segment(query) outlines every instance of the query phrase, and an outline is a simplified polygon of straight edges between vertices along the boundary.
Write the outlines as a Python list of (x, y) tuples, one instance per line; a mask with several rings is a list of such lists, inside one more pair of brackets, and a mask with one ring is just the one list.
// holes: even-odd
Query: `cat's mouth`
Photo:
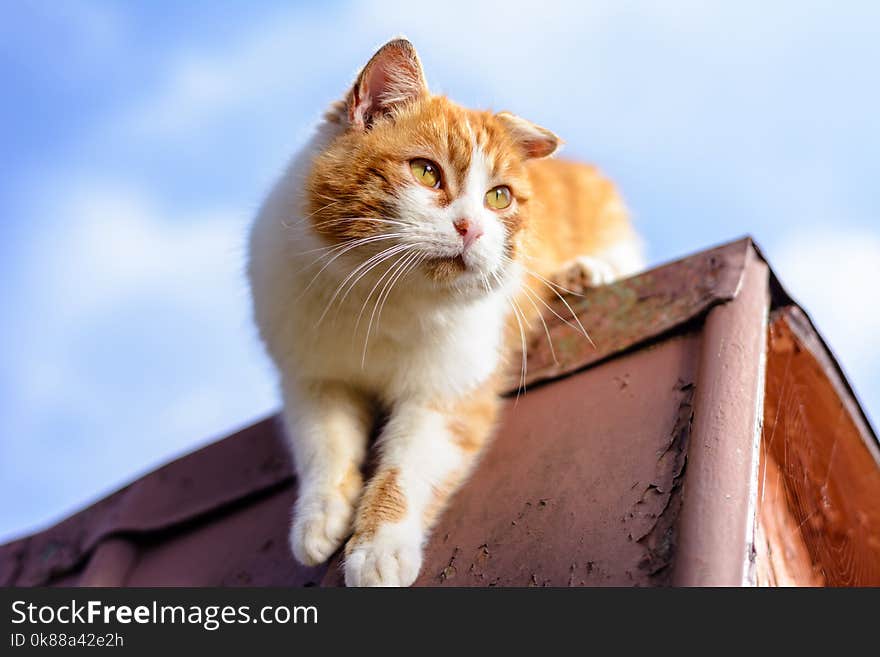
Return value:
[(460, 254), (453, 256), (442, 256), (430, 259), (425, 264), (425, 268), (429, 277), (436, 282), (448, 282), (455, 279), (469, 268), (462, 255)]

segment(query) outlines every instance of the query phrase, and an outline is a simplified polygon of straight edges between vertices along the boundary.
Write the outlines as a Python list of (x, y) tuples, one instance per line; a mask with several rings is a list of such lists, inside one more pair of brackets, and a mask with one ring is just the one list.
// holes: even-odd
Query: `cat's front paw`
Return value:
[(351, 530), (354, 513), (354, 503), (339, 491), (309, 493), (298, 499), (294, 509), (293, 523), (290, 535), (290, 543), (295, 559), (306, 566), (314, 566), (324, 562), (340, 547)]
[(353, 536), (346, 548), (345, 569), (345, 584), (350, 587), (377, 586), (395, 587), (410, 586), (418, 576), (422, 561), (422, 547), (423, 537), (420, 530), (399, 524), (395, 525), (387, 524), (381, 527), (369, 538)]
[(589, 256), (579, 256), (564, 264), (559, 271), (552, 278), (553, 282), (566, 291), (581, 293), (590, 288), (611, 283), (618, 277), (613, 266), (605, 260)]

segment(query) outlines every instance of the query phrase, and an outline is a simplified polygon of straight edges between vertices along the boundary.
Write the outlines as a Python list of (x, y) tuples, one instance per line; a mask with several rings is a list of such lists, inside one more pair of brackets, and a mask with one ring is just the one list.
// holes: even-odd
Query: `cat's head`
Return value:
[(326, 118), (337, 127), (334, 139), (316, 156), (306, 186), (308, 214), (312, 229), (332, 244), (352, 246), (347, 253), (386, 271), (390, 266), (440, 288), (474, 292), (502, 285), (515, 267), (528, 221), (531, 191), (525, 165), (529, 159), (550, 156), (560, 144), (555, 134), (513, 114), (470, 110), (429, 92), (417, 53), (411, 43), (401, 38), (387, 43), (368, 61), (344, 101), (335, 105)]

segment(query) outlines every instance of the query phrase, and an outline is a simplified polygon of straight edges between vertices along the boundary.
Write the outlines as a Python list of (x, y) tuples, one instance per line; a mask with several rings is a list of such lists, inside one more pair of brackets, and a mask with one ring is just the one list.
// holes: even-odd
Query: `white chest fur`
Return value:
[[(290, 366), (296, 368), (298, 377), (327, 378), (355, 382), (383, 398), (457, 396), (480, 384), (494, 371), (498, 363), (505, 307), (504, 297), (498, 292), (470, 302), (441, 302), (412, 287), (406, 277), (399, 280), (379, 311), (379, 289), (369, 295), (374, 286), (374, 276), (366, 276), (343, 301), (340, 294), (327, 309), (347, 270), (340, 266), (339, 271), (326, 271), (284, 311), (283, 332), (278, 335), (281, 351), (297, 355)], [(304, 289), (312, 278), (296, 274), (292, 288)]]
[(442, 398), (460, 396), (486, 380), (498, 366), (507, 302), (500, 291), (468, 300), (440, 298), (405, 276), (397, 282), (378, 313), (378, 291), (374, 284), (385, 268), (363, 278), (347, 295), (336, 293), (357, 260), (343, 256), (320, 271), (326, 260), (314, 265), (318, 242), (305, 227), (291, 231), (290, 225), (264, 214), (254, 228), (251, 274), (257, 323), (269, 350), (284, 377), (294, 377), (299, 380), (337, 380), (355, 383), (388, 402), (403, 398)]

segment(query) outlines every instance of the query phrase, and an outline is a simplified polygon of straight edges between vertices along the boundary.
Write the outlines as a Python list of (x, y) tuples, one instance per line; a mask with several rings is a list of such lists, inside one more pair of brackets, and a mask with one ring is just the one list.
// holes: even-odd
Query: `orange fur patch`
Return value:
[(446, 423), (454, 443), (461, 449), (468, 460), (468, 466), (449, 474), (442, 484), (435, 486), (432, 498), (423, 513), (423, 522), (425, 527), (430, 527), (443, 510), (469, 470), (469, 466), (488, 443), (497, 417), (500, 403), (496, 389), (496, 378), (494, 377), (478, 390), (465, 398), (452, 403), (436, 405), (433, 407), (446, 416)]
[(457, 471), (450, 474), (442, 484), (434, 488), (433, 495), (430, 501), (424, 510), (422, 518), (424, 527), (429, 528), (433, 525), (446, 506), (449, 500), (458, 488), (463, 478), (463, 472)]
[[(445, 206), (460, 195), (470, 166), (475, 141), (484, 153), (494, 173), (509, 186), (517, 203), (516, 209), (498, 214), (511, 238), (524, 226), (531, 189), (523, 154), (501, 121), (493, 113), (468, 110), (441, 96), (426, 95), (396, 107), (389, 115), (378, 118), (368, 130), (349, 129), (342, 133), (315, 159), (307, 184), (310, 219), (315, 230), (332, 242), (365, 237), (381, 233), (387, 225), (377, 220), (395, 217), (397, 196), (405, 187), (413, 184), (408, 163), (414, 158), (425, 158), (437, 163), (442, 171), (441, 183), (435, 197), (438, 207)], [(342, 121), (337, 105), (331, 114), (333, 122)]]
[(444, 410), (447, 426), (455, 442), (464, 452), (472, 454), (479, 452), (489, 439), (498, 413), (499, 401), (494, 385), (494, 381), (490, 381), (477, 391)]
[(353, 536), (348, 545), (352, 546), (370, 539), (378, 530), (382, 524), (398, 522), (404, 518), (407, 510), (407, 504), (405, 496), (398, 483), (399, 471), (396, 467), (378, 473), (369, 481), (359, 506), (355, 521), (355, 530)]
[(360, 470), (356, 466), (352, 465), (338, 486), (339, 490), (349, 501), (354, 502), (360, 495), (363, 484), (363, 479)]
[(528, 161), (527, 168), (533, 191), (534, 201), (530, 210), (529, 231), (524, 249), (528, 259), (527, 266), (546, 277), (557, 270), (561, 264), (583, 254), (595, 254), (635, 236), (622, 200), (613, 184), (593, 166), (557, 159)]

